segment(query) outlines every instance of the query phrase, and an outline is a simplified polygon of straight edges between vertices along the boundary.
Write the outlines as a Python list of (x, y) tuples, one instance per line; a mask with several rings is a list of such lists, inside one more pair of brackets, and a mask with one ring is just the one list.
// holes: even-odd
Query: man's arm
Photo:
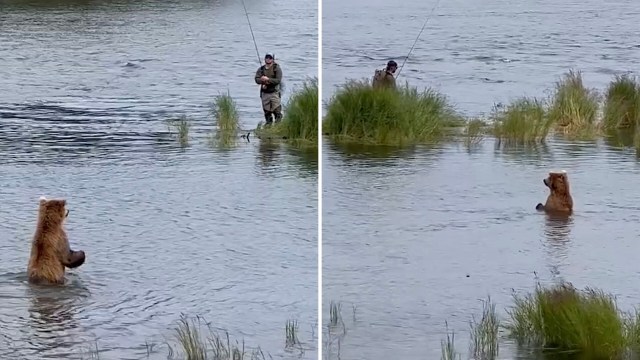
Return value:
[(280, 66), (276, 66), (278, 67), (274, 69), (275, 77), (271, 78), (269, 78), (269, 84), (277, 85), (281, 83), (282, 75), (282, 71)]
[(260, 85), (263, 84), (261, 79), (262, 75), (262, 69), (261, 67), (256, 71), (255, 78), (255, 83)]

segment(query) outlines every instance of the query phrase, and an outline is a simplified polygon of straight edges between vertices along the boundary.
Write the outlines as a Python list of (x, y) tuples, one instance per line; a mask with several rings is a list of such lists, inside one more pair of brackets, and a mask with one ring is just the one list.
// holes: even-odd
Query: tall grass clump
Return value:
[(315, 78), (304, 82), (302, 88), (294, 92), (287, 105), (284, 117), (280, 123), (276, 125), (284, 138), (297, 140), (303, 140), (317, 145), (318, 133), (318, 103), (319, 99), (317, 79)]
[(595, 91), (584, 86), (581, 73), (570, 70), (561, 80), (556, 83), (555, 91), (550, 104), (548, 115), (552, 122), (566, 134), (575, 135), (585, 135), (590, 134), (597, 130), (597, 115), (599, 107), (598, 96)]
[(538, 285), (534, 293), (523, 297), (515, 296), (515, 306), (508, 312), (511, 320), (506, 327), (512, 337), (521, 345), (526, 345), (544, 349), (552, 349), (563, 351), (579, 352), (592, 358), (610, 358), (622, 355), (626, 349), (627, 343), (624, 329), (625, 325), (612, 296), (596, 290), (590, 289), (579, 291), (569, 284), (561, 284), (545, 289)]
[(446, 97), (431, 89), (420, 91), (407, 85), (398, 89), (384, 88), (375, 89), (366, 81), (350, 81), (333, 96), (327, 105), (327, 113), (323, 123), (323, 132), (336, 140), (351, 142), (391, 145), (399, 145), (431, 142), (442, 138), (447, 127), (463, 125), (463, 121), (448, 101)]
[(213, 105), (213, 112), (216, 123), (220, 132), (227, 133), (234, 132), (239, 129), (239, 115), (236, 102), (229, 93), (218, 95), (216, 98)]
[(610, 83), (604, 100), (603, 121), (604, 128), (608, 131), (622, 129), (627, 129), (634, 130), (640, 120), (640, 84), (636, 79), (626, 75), (616, 76), (615, 80)]
[(517, 99), (512, 103), (504, 107), (494, 106), (494, 110), (492, 116), (494, 136), (500, 141), (523, 143), (532, 143), (543, 142), (552, 127), (552, 120), (546, 114), (544, 104), (539, 100), (535, 98), (531, 99), (524, 97)]

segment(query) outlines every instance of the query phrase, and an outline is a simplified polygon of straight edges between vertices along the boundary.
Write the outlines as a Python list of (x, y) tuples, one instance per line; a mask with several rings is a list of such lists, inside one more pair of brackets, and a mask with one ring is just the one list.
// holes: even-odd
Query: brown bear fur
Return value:
[(544, 205), (540, 203), (536, 206), (537, 210), (555, 214), (571, 214), (573, 210), (573, 201), (570, 190), (568, 177), (566, 171), (562, 171), (558, 172), (550, 172), (548, 178), (543, 179), (543, 183), (550, 189), (550, 193)]
[(85, 255), (83, 251), (74, 251), (70, 249), (70, 245), (65, 231), (63, 226), (68, 213), (66, 206), (66, 200), (62, 199), (47, 199), (41, 196), (39, 204), (39, 210), (37, 226), (32, 242), (31, 253), (28, 265), (28, 278), (30, 283), (39, 283), (64, 284), (65, 267), (74, 268), (81, 266), (85, 260)]

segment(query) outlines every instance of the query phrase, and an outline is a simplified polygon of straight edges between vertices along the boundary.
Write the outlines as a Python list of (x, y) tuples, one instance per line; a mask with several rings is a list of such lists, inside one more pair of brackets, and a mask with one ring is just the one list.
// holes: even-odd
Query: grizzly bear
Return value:
[(39, 203), (39, 210), (36, 230), (32, 242), (30, 258), (28, 264), (28, 279), (30, 283), (59, 284), (64, 284), (65, 267), (76, 268), (82, 265), (85, 261), (85, 251), (74, 251), (70, 249), (70, 245), (63, 224), (69, 213), (66, 207), (66, 199), (48, 199), (41, 197)]
[(536, 205), (537, 210), (555, 214), (571, 214), (573, 210), (573, 200), (570, 191), (568, 177), (566, 171), (563, 170), (558, 172), (550, 172), (548, 178), (543, 179), (543, 183), (550, 189), (550, 193), (544, 205), (540, 203)]

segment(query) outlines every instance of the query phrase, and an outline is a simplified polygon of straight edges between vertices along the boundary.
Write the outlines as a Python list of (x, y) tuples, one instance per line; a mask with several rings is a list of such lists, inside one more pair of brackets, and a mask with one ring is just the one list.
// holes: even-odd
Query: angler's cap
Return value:
[(272, 54), (266, 54), (265, 56), (265, 60), (268, 59), (273, 59), (273, 58)]
[(397, 67), (398, 65), (395, 61), (391, 60), (387, 63), (387, 66), (388, 68), (393, 67)]

